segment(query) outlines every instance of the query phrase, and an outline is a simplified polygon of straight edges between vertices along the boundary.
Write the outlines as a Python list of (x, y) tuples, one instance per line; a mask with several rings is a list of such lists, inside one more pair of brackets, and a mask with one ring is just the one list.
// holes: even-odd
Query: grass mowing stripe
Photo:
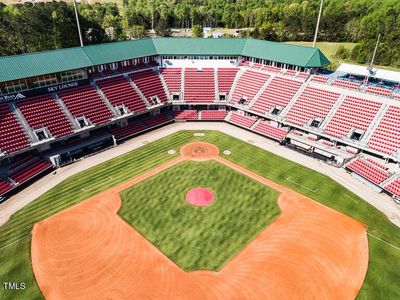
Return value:
[[(43, 208), (40, 203), (35, 203), (28, 206), (24, 216), (32, 221), (26, 224), (26, 220), (21, 219), (21, 223), (31, 226), (36, 222), (53, 214), (58, 211), (70, 206), (97, 193), (101, 190), (108, 188), (147, 171), (164, 162), (173, 158), (174, 156), (167, 154), (166, 151), (160, 151), (160, 147), (150, 146), (153, 144), (148, 144), (139, 149), (139, 153), (133, 152), (133, 155), (129, 153), (116, 158), (115, 165), (107, 161), (95, 167), (94, 174), (86, 176), (85, 187), (86, 192), (84, 194), (78, 193), (76, 200), (64, 205), (57, 206), (57, 200), (52, 200), (53, 209), (49, 209), (43, 200), (43, 203), (48, 208), (42, 212)], [(4, 230), (0, 239), (0, 246), (5, 238), (5, 240), (18, 238), (22, 234), (26, 234), (28, 229), (22, 229), (21, 234), (15, 234), (15, 226), (19, 226), (19, 222), (13, 222), (10, 220), (10, 231)], [(49, 194), (54, 199), (59, 199), (58, 202), (64, 202), (63, 197), (57, 197), (66, 194), (72, 196), (76, 195), (70, 191), (77, 191), (75, 184), (72, 184), (60, 190), (59, 194)], [(170, 141), (170, 143), (163, 145), (162, 148), (168, 149), (177, 147), (187, 142), (178, 135), (175, 135)], [(121, 173), (121, 166), (128, 167), (131, 165), (133, 170), (130, 174), (129, 172)], [(121, 176), (115, 176), (115, 181), (111, 181), (107, 180), (110, 174), (118, 174)], [(60, 184), (62, 184), (69, 181), (73, 183), (75, 179), (72, 177)], [(106, 177), (106, 185), (98, 179)], [(127, 163), (126, 158), (129, 158)], [(80, 184), (82, 183), (81, 179)]]
[[(311, 198), (363, 222), (368, 226), (368, 232), (390, 243), (396, 247), (400, 247), (400, 236), (399, 229), (388, 220), (383, 214), (361, 199), (328, 177), (252, 145), (216, 131), (183, 131), (171, 135), (89, 169), (66, 180), (14, 215), (9, 222), (0, 227), (0, 247), (29, 233), (35, 220), (40, 219), (44, 215), (50, 215), (86, 198), (90, 195), (81, 191), (80, 186), (81, 182), (99, 192), (107, 187), (97, 185), (98, 178), (113, 177), (109, 184), (116, 184), (152, 168), (163, 161), (174, 158), (166, 153), (169, 149), (179, 150), (179, 146), (191, 141), (205, 141), (217, 145), (221, 151), (229, 150), (233, 153), (227, 156), (220, 154), (225, 158), (260, 175), (299, 192)], [(369, 246), (370, 258), (368, 272), (362, 288), (357, 299), (400, 299), (400, 291), (397, 287), (397, 282), (400, 282), (400, 253), (395, 248), (387, 246), (369, 235)], [(7, 248), (0, 250), (0, 280), (13, 278), (17, 281), (22, 279), (30, 284), (29, 291), (25, 291), (18, 295), (18, 299), (42, 299), (40, 292), (37, 288), (30, 265), (29, 255), (30, 251), (30, 239), (26, 238), (16, 242)], [(284, 179), (291, 175), (300, 184), (313, 188), (318, 184), (319, 190), (315, 193), (303, 190)], [(13, 298), (0, 289), (0, 298), (9, 299)], [(193, 132), (205, 132), (205, 137), (193, 137)], [(71, 194), (77, 198), (71, 199)]]

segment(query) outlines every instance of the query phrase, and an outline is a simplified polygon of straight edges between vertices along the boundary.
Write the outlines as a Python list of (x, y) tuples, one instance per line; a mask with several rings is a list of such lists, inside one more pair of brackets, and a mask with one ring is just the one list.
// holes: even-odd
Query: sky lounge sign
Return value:
[(68, 83), (56, 85), (55, 86), (47, 87), (48, 92), (55, 92), (71, 88), (78, 87), (79, 85), (78, 81), (76, 81), (74, 82)]
[(3, 102), (15, 101), (17, 100), (24, 99), (29, 97), (47, 93), (53, 93), (72, 88), (75, 88), (88, 83), (88, 79), (83, 79), (85, 80), (80, 80), (72, 82), (54, 85), (55, 86), (51, 86), (40, 88), (34, 89), (16, 93), (0, 96), (0, 103)]

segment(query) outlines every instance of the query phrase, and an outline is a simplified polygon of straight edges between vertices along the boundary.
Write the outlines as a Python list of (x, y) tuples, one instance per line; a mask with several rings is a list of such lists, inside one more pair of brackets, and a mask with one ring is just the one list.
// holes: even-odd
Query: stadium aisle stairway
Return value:
[(342, 138), (347, 136), (352, 128), (357, 128), (355, 129), (366, 131), (369, 126), (373, 120), (380, 108), (382, 103), (377, 102), (370, 100), (351, 96), (347, 96), (337, 110), (328, 124), (325, 130), (325, 134), (338, 138)]
[(51, 94), (47, 94), (39, 96), (33, 97), (27, 99), (17, 101), (16, 103), (24, 117), (32, 130), (46, 127), (50, 132), (53, 137), (61, 137), (72, 133), (73, 128), (69, 121), (67, 117), (62, 111)]
[(161, 103), (165, 103), (168, 99), (159, 76), (152, 70), (147, 70), (128, 74), (131, 79), (137, 86), (146, 98), (150, 104), (156, 104), (152, 99), (153, 96), (157, 96)]
[(257, 93), (262, 87), (267, 80), (269, 79), (270, 75), (250, 70), (246, 70), (239, 79), (236, 88), (233, 93), (231, 103), (238, 104), (242, 97), (246, 97), (248, 104), (254, 98)]
[(110, 121), (113, 116), (112, 114), (95, 89), (89, 85), (65, 91), (59, 93), (59, 95), (66, 106), (71, 113), (75, 118), (84, 116), (90, 120), (94, 124), (99, 125), (104, 124)]
[(147, 108), (145, 104), (135, 90), (129, 83), (124, 76), (118, 76), (102, 80), (98, 80), (96, 83), (100, 88), (109, 101), (113, 106), (125, 105), (130, 111), (135, 113), (145, 111)]
[(302, 82), (279, 76), (275, 76), (258, 98), (252, 106), (251, 109), (255, 111), (263, 114), (270, 111), (272, 108), (277, 107), (284, 108), (289, 102), (293, 97), (301, 86)]
[(327, 116), (329, 112), (340, 96), (340, 93), (331, 92), (326, 90), (308, 86), (300, 95), (297, 99), (293, 106), (289, 110), (285, 117), (290, 123), (302, 126), (306, 125), (310, 121), (317, 118), (321, 118), (322, 120)]
[(400, 107), (396, 106), (390, 106), (384, 115), (380, 122), (378, 126), (373, 133), (369, 141), (368, 146), (372, 149), (385, 153), (390, 154), (399, 150), (400, 148), (400, 139), (399, 135), (400, 131)]

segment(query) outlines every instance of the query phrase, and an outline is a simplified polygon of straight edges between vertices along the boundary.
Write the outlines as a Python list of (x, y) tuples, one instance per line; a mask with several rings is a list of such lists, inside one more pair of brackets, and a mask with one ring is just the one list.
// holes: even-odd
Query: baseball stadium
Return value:
[(400, 299), (400, 73), (346, 64), (333, 71), (325, 69), (330, 62), (319, 48), (252, 39), (148, 38), (0, 57), (0, 260), (0, 299)]

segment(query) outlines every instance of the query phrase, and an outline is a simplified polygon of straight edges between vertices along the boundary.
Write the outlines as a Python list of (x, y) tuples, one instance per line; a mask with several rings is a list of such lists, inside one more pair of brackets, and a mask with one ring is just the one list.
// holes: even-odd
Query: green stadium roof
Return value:
[(153, 41), (154, 45), (157, 50), (158, 54), (163, 55), (241, 55), (244, 46), (247, 41), (244, 39), (222, 39), (206, 38), (208, 39), (201, 38), (173, 38), (173, 40), (170, 38), (154, 38)]
[(322, 67), (330, 63), (323, 53), (317, 48), (251, 39), (225, 39), (159, 38), (154, 38), (101, 44), (25, 54), (0, 57), (0, 82), (14, 80), (41, 75), (76, 69), (151, 55), (203, 55), (246, 56), (304, 67)]

